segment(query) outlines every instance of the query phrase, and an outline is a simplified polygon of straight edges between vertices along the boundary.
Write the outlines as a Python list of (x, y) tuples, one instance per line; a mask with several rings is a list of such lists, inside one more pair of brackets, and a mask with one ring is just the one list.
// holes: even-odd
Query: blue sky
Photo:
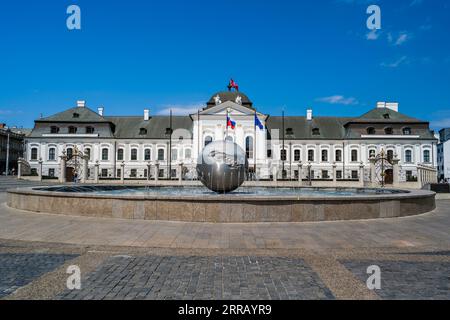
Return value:
[[(46, 116), (74, 106), (79, 99), (85, 99), (90, 108), (104, 106), (106, 115), (139, 115), (149, 106), (152, 114), (165, 114), (169, 108), (186, 113), (196, 109), (214, 93), (224, 89), (232, 76), (240, 86), (241, 90), (251, 98), (259, 111), (277, 116), (284, 109), (287, 115), (304, 115), (306, 107), (313, 107), (315, 115), (357, 116), (374, 107), (377, 101), (399, 101), (401, 112), (432, 122), (433, 129), (450, 125), (450, 0), (398, 0), (394, 1), (336, 0), (303, 1), (219, 0), (111, 1), (97, 0), (13, 1), (2, 1), (0, 12), (0, 121), (12, 125), (31, 127), (41, 113)], [(366, 10), (369, 4), (377, 4), (381, 7), (382, 29), (372, 34), (366, 27)], [(68, 30), (66, 26), (66, 9), (73, 3), (81, 8), (81, 30)]]

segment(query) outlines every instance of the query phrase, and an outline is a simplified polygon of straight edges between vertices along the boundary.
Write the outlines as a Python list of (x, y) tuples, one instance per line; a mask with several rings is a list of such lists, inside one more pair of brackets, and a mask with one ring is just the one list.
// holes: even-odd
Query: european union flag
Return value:
[(257, 116), (256, 112), (255, 115), (255, 126), (257, 126), (260, 130), (264, 130), (264, 126), (261, 122)]

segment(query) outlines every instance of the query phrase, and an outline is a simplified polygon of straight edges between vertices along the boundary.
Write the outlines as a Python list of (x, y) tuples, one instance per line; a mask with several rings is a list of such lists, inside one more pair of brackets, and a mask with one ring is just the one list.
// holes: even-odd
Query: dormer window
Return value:
[(77, 128), (73, 126), (70, 126), (68, 129), (69, 134), (76, 134), (77, 132)]
[(383, 118), (386, 119), (390, 119), (390, 115), (391, 114), (387, 113), (383, 115)]
[(367, 134), (370, 135), (374, 135), (376, 132), (375, 128), (371, 127), (367, 128)]
[(93, 134), (94, 132), (94, 128), (92, 127), (86, 127), (86, 133), (89, 134)]
[(312, 131), (312, 135), (316, 136), (319, 135), (320, 135), (320, 129), (318, 128), (313, 128)]
[(403, 135), (411, 135), (412, 131), (411, 132), (411, 128), (407, 127), (405, 128), (403, 128)]
[(386, 129), (385, 127), (385, 131), (384, 129), (386, 135), (392, 135), (393, 133), (393, 128), (389, 127), (387, 127)]
[(78, 118), (81, 116), (77, 113), (73, 113), (73, 118)]
[(50, 129), (51, 134), (55, 134), (59, 133), (59, 127), (54, 126), (53, 125)]
[(294, 135), (293, 129), (291, 128), (287, 128), (286, 131), (286, 135), (290, 136)]
[(147, 129), (143, 128), (140, 128), (139, 134), (142, 135), (146, 135), (147, 133)]

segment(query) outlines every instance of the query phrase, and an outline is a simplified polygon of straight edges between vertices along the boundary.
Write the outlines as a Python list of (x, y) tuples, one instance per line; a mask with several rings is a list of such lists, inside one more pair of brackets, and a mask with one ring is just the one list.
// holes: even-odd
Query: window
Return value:
[(37, 148), (31, 148), (31, 160), (37, 160)]
[(117, 174), (116, 175), (117, 177), (121, 177), (121, 171), (122, 173), (121, 169), (117, 169)]
[(171, 169), (171, 178), (176, 178), (177, 176), (177, 169)]
[(322, 157), (322, 162), (327, 162), (328, 160), (328, 150), (322, 150), (321, 159)]
[(354, 150), (356, 149), (352, 150), (351, 151), (351, 161), (353, 162), (357, 162), (358, 160), (358, 150)]
[(107, 148), (103, 148), (102, 151), (102, 160), (104, 161), (108, 161), (109, 157), (109, 149)]
[(308, 150), (308, 161), (313, 162), (314, 160), (314, 150)]
[(376, 150), (374, 149), (370, 149), (369, 152), (369, 159), (371, 158), (375, 158), (376, 156)]
[(130, 158), (131, 161), (137, 161), (137, 157), (138, 151), (136, 148), (132, 148), (134, 149), (131, 149), (131, 153)]
[(405, 162), (408, 163), (412, 163), (412, 151), (410, 150), (406, 150), (405, 153)]
[(73, 118), (78, 118), (81, 116), (77, 113), (73, 113)]
[(66, 153), (66, 154), (69, 159), (72, 158), (73, 154), (73, 148), (67, 148)]
[(93, 134), (95, 130), (94, 127), (89, 127), (91, 126), (87, 127), (86, 128), (86, 134)]
[(77, 132), (77, 128), (73, 126), (69, 126), (68, 130), (69, 134), (76, 134)]
[(376, 132), (375, 128), (371, 127), (367, 128), (367, 134), (372, 135), (374, 135)]
[(144, 153), (144, 157), (145, 161), (150, 161), (151, 159), (151, 149), (145, 149)]
[(312, 129), (312, 135), (316, 136), (319, 135), (320, 135), (320, 129), (319, 128), (316, 128)]
[(248, 159), (252, 159), (254, 156), (253, 147), (253, 137), (249, 136), (247, 136), (245, 142), (246, 140), (246, 155)]
[(335, 161), (337, 162), (341, 162), (342, 160), (342, 150), (336, 150), (335, 153)]
[(286, 135), (289, 136), (293, 136), (294, 134), (293, 129), (291, 128), (287, 128), (286, 131)]
[(185, 159), (191, 159), (191, 151), (192, 153), (191, 149), (185, 149)]
[(272, 158), (272, 150), (271, 149), (267, 149), (267, 158)]
[(282, 149), (281, 151), (280, 149), (280, 158), (282, 161), (286, 161), (287, 157), (287, 151), (286, 149)]
[(178, 158), (178, 150), (176, 149), (172, 149), (171, 154), (171, 159), (172, 161), (176, 161)]
[(212, 137), (211, 136), (207, 136), (206, 138), (205, 136), (205, 141), (204, 143), (205, 147), (213, 141)]
[(55, 134), (59, 133), (59, 127), (55, 126), (52, 126), (50, 129), (51, 134)]
[(89, 148), (85, 148), (85, 149), (84, 153), (86, 157), (87, 155), (88, 160), (91, 160), (91, 149)]
[(336, 179), (342, 179), (342, 171), (341, 170), (337, 170), (336, 173)]
[(137, 176), (137, 170), (135, 169), (131, 169), (130, 172), (130, 177), (132, 178), (136, 178)]
[(383, 118), (386, 119), (390, 119), (390, 115), (391, 114), (387, 113), (383, 115)]
[(108, 177), (108, 169), (102, 169), (101, 172), (101, 176), (104, 177)]
[(162, 161), (163, 160), (165, 159), (164, 151), (165, 150), (161, 148), (159, 149), (158, 150), (158, 160)]
[(407, 127), (405, 128), (403, 128), (402, 133), (403, 131), (403, 135), (411, 135), (412, 131), (411, 132), (411, 128)]
[(147, 135), (147, 129), (143, 128), (140, 128), (139, 135)]
[(144, 169), (144, 177), (147, 178), (148, 176), (148, 169)]
[(56, 160), (56, 149), (54, 148), (50, 148), (49, 150), (49, 154), (48, 159), (49, 161), (53, 161)]
[(158, 177), (160, 178), (164, 178), (164, 169), (159, 169), (158, 173)]
[(393, 133), (393, 128), (389, 127), (388, 127), (384, 129), (385, 133), (385, 134), (390, 135), (394, 134)]
[(430, 157), (430, 151), (428, 150), (424, 150), (423, 155), (424, 164), (425, 163), (429, 163), (431, 162)]
[(120, 148), (122, 149), (118, 149), (117, 156), (117, 160), (119, 161), (123, 161), (124, 159), (124, 149)]
[(327, 170), (322, 170), (322, 179), (329, 179), (328, 172)]
[(299, 149), (295, 149), (297, 150), (294, 150), (294, 161), (300, 161), (301, 159), (301, 154)]
[(390, 162), (394, 157), (394, 151), (392, 150), (388, 150), (387, 153), (387, 158)]
[(413, 172), (409, 170), (407, 170), (406, 173), (406, 181), (409, 182), (413, 181), (415, 180), (413, 176)]
[(358, 179), (358, 171), (356, 170), (352, 170), (351, 173), (351, 178), (354, 179)]
[(49, 168), (48, 175), (50, 177), (55, 177), (55, 170), (56, 169), (52, 168), (50, 170)]

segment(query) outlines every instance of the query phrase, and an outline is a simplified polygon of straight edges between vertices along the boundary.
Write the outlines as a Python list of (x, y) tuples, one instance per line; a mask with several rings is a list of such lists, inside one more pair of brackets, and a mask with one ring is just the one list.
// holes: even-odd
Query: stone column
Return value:
[(370, 163), (370, 182), (372, 187), (375, 187), (376, 185), (376, 167), (375, 165), (376, 159), (373, 157), (369, 159)]
[(94, 175), (94, 181), (97, 185), (99, 182), (99, 161), (97, 160), (95, 164)]
[(393, 186), (398, 188), (399, 184), (400, 176), (399, 178), (400, 173), (399, 171), (399, 167), (398, 162), (399, 164), (399, 159), (396, 157), (395, 156), (393, 160), (392, 158), (393, 170)]
[(65, 155), (64, 155), (60, 157), (60, 173), (59, 182), (62, 183), (66, 183), (66, 159)]
[(333, 162), (332, 169), (333, 181), (333, 185), (335, 185), (336, 187), (337, 183), (336, 169), (337, 167), (336, 162)]
[(179, 183), (181, 186), (183, 179), (183, 163), (180, 163), (179, 166), (179, 175), (178, 177)]
[(21, 179), (22, 171), (22, 161), (23, 161), (20, 157), (18, 160), (18, 166), (17, 179), (19, 180)]
[(125, 171), (125, 163), (123, 160), (120, 165), (121, 167), (121, 171), (120, 180), (122, 184), (124, 183)]
[(364, 187), (364, 164), (365, 163), (361, 162), (359, 168), (360, 169), (359, 172), (359, 185), (362, 187)]
[(300, 187), (303, 183), (303, 165), (301, 161), (298, 164), (298, 183)]
[(155, 174), (154, 178), (155, 182), (157, 182), (159, 178), (159, 163), (157, 162), (155, 162)]
[(276, 165), (272, 167), (272, 169), (273, 181), (276, 182), (277, 180), (277, 170), (278, 172), (277, 167)]
[(88, 164), (89, 158), (86, 156), (84, 156), (83, 159), (83, 174), (82, 181), (83, 183), (87, 183), (88, 181)]
[(43, 171), (42, 173), (43, 169), (43, 162), (41, 158), (40, 157), (38, 164), (39, 162), (39, 169), (38, 173), (39, 177), (39, 181), (42, 181)]

